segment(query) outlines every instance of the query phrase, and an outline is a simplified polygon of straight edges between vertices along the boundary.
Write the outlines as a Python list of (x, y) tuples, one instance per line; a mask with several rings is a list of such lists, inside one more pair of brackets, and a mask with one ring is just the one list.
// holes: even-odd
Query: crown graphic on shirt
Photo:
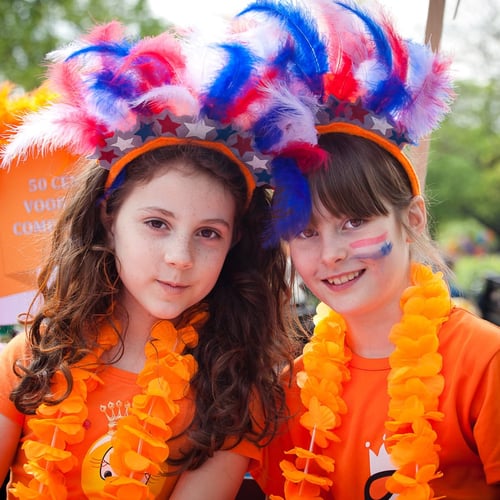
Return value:
[(394, 473), (394, 466), (384, 443), (387, 436), (384, 435), (378, 451), (376, 451), (376, 444), (368, 441), (365, 444), (369, 454), (370, 472), (370, 476), (365, 486), (372, 492), (372, 490), (375, 496), (370, 496), (370, 498), (387, 498), (390, 500), (397, 498), (397, 495), (391, 495), (386, 491), (385, 484), (386, 478)]
[(129, 401), (126, 401), (124, 404), (120, 399), (115, 402), (109, 401), (106, 406), (105, 404), (100, 405), (100, 410), (106, 417), (108, 421), (108, 425), (110, 432), (116, 428), (117, 421), (123, 417), (128, 415), (129, 409), (131, 405)]
[[(365, 446), (368, 450), (369, 454), (370, 472), (372, 474), (386, 470), (390, 470), (394, 468), (394, 466), (391, 461), (390, 456), (387, 451), (383, 441), (378, 451), (378, 452), (371, 449), (371, 443), (367, 442)], [(384, 435), (382, 440), (384, 441), (386, 436)]]

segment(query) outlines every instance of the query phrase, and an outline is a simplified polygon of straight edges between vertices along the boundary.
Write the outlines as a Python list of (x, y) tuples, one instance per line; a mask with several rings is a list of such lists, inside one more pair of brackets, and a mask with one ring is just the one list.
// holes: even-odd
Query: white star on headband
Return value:
[(122, 151), (126, 151), (136, 146), (133, 144), (134, 138), (135, 137), (128, 135), (127, 133), (128, 137), (124, 138), (119, 135), (117, 135), (116, 134), (114, 143), (109, 143), (108, 146), (112, 146), (117, 148)]
[(387, 131), (392, 129), (393, 128), (389, 123), (386, 118), (379, 118), (375, 116), (371, 116), (372, 122), (373, 120), (373, 125), (372, 129), (378, 131), (384, 135), (386, 135)]
[(254, 155), (252, 159), (253, 160), (245, 160), (245, 162), (251, 166), (254, 171), (263, 171), (269, 172), (269, 165), (267, 160), (258, 157), (258, 156)]
[(202, 121), (200, 121), (193, 124), (187, 122), (183, 124), (189, 129), (185, 137), (193, 137), (202, 139), (206, 139), (208, 134), (216, 128), (213, 126), (209, 126)]

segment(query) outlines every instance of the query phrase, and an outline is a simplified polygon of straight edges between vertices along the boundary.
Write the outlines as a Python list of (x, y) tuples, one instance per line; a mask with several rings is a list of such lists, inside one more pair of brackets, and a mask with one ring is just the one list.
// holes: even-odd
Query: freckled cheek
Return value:
[(205, 266), (209, 266), (215, 269), (221, 269), (224, 263), (228, 253), (229, 249), (215, 249), (203, 247), (195, 249), (193, 253), (194, 260), (200, 264)]
[(165, 255), (164, 251), (157, 245), (147, 244), (141, 244), (136, 241), (134, 242), (127, 242), (115, 249), (115, 260), (118, 271), (121, 273), (125, 270), (128, 274), (135, 273), (144, 273), (146, 270), (151, 269), (163, 262)]

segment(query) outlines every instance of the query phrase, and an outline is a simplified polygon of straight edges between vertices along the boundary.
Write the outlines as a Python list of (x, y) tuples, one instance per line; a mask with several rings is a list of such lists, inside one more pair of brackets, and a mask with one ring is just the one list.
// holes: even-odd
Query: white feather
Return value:
[(269, 87), (265, 88), (268, 95), (268, 102), (266, 103), (269, 108), (279, 107), (286, 110), (276, 117), (276, 122), (282, 133), (281, 140), (273, 146), (273, 152), (279, 152), (287, 145), (294, 142), (305, 142), (313, 145), (317, 145), (317, 133), (315, 127), (316, 101), (312, 96), (298, 91), (283, 87)]
[[(81, 113), (76, 114), (74, 106), (58, 103), (24, 116), (22, 124), (16, 127), (11, 139), (2, 150), (2, 168), (6, 168), (13, 163), (19, 163), (29, 155), (36, 153), (42, 156), (57, 149), (64, 148), (80, 154), (89, 154), (93, 152), (83, 138), (82, 129), (78, 124), (80, 123)], [(72, 122), (76, 125), (71, 127)]]
[(175, 85), (167, 85), (150, 90), (144, 94), (137, 100), (133, 102), (133, 107), (146, 103), (156, 103), (161, 104), (166, 107), (179, 116), (187, 115), (190, 116), (198, 116), (199, 112), (199, 101), (191, 94), (187, 88)]

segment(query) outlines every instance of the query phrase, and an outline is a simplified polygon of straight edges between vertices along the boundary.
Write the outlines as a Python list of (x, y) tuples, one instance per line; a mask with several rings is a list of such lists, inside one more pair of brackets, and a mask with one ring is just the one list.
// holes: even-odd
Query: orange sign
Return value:
[[(5, 302), (1, 298), (18, 294), (26, 297), (26, 292), (36, 289), (36, 274), (42, 258), (48, 247), (48, 239), (64, 201), (64, 197), (73, 177), (71, 170), (75, 158), (62, 150), (52, 154), (28, 159), (11, 167), (9, 171), (0, 169), (0, 198), (2, 205), (2, 215), (0, 222), (0, 318), (4, 317)], [(14, 311), (16, 315), (24, 311)]]

